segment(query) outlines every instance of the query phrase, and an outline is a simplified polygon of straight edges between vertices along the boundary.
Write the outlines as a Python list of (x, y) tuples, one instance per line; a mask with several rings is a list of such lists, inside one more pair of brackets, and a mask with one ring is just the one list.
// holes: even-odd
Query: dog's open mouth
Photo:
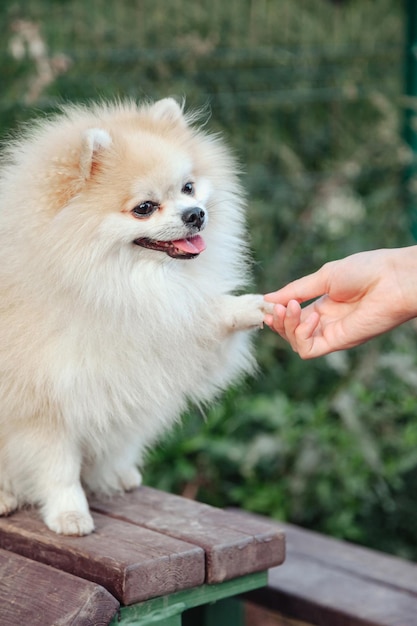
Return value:
[(135, 240), (134, 243), (139, 246), (150, 249), (164, 252), (173, 258), (184, 259), (189, 259), (197, 257), (206, 247), (204, 240), (199, 234), (191, 237), (172, 241), (164, 241), (154, 240), (147, 238), (140, 238)]

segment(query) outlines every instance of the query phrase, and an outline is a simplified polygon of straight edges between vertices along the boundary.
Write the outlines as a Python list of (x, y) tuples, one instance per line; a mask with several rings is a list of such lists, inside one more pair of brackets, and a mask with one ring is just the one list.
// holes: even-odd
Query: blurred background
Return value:
[[(413, 154), (404, 139), (405, 112), (414, 106), (406, 96), (406, 35), (413, 3), (390, 0), (195, 0), (42, 0), (2, 1), (0, 8), (0, 139), (7, 143), (8, 133), (35, 116), (43, 116), (65, 102), (77, 102), (104, 97), (157, 98), (172, 95), (186, 98), (187, 107), (210, 107), (209, 130), (221, 131), (242, 163), (242, 180), (248, 194), (250, 236), (255, 260), (253, 290), (270, 291), (330, 260), (364, 249), (408, 245), (414, 242), (406, 187), (412, 188)], [(382, 338), (351, 351), (308, 362), (301, 361), (278, 336), (266, 329), (257, 338), (259, 374), (228, 392), (222, 400), (202, 413), (192, 410), (149, 457), (144, 482), (219, 506), (238, 506), (413, 559), (417, 558), (417, 359), (416, 324), (410, 323)]]

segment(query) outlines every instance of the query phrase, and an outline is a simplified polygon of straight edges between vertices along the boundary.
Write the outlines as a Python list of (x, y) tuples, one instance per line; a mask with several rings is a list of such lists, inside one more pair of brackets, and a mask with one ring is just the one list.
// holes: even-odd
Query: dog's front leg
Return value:
[(94, 528), (94, 523), (89, 511), (87, 500), (80, 481), (81, 462), (81, 454), (78, 444), (72, 441), (68, 433), (57, 428), (55, 432), (45, 433), (34, 432), (29, 429), (26, 434), (27, 439), (20, 437), (21, 449), (28, 451), (27, 458), (21, 460), (22, 469), (26, 470), (26, 499), (39, 504), (44, 522), (49, 528), (57, 533), (67, 535), (85, 535), (91, 533)]
[(239, 296), (224, 296), (221, 301), (222, 312), (221, 316), (225, 326), (225, 330), (230, 332), (258, 328), (263, 328), (264, 313), (271, 312), (271, 305), (265, 301), (262, 295), (256, 294), (247, 294)]

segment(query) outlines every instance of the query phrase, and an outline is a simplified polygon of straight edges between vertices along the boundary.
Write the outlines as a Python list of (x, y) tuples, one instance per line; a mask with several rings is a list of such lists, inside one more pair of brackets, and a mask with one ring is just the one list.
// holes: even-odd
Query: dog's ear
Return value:
[(81, 174), (85, 180), (89, 179), (93, 173), (99, 162), (101, 153), (110, 146), (112, 142), (111, 136), (106, 130), (98, 128), (91, 128), (86, 131), (83, 136), (80, 160), (80, 170)]
[(185, 126), (186, 125), (186, 121), (183, 114), (183, 107), (173, 98), (165, 98), (158, 101), (151, 106), (150, 109), (152, 116), (155, 120), (168, 121), (168, 122), (181, 123)]

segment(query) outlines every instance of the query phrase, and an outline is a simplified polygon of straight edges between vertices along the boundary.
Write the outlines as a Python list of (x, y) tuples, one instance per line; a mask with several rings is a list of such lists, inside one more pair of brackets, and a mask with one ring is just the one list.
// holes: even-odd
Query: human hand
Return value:
[[(265, 315), (265, 323), (282, 336), (302, 358), (306, 359), (353, 347), (391, 329), (405, 321), (417, 315), (417, 245), (409, 248), (363, 252), (326, 264), (316, 272), (293, 282), (279, 290), (265, 296), (266, 301), (275, 303), (273, 315)], [(315, 298), (313, 302), (302, 308), (299, 304)]]

